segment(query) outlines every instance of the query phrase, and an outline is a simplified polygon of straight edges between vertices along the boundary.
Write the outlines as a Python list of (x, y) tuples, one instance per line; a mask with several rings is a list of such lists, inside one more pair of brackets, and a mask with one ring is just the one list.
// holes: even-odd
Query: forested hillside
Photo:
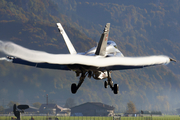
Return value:
[[(180, 80), (179, 76), (180, 64), (178, 60), (180, 59), (180, 46), (179, 37), (180, 29), (179, 20), (180, 22), (179, 12), (180, 2), (175, 0), (169, 1), (153, 0), (155, 1), (144, 2), (137, 0), (137, 2), (116, 1), (112, 2), (99, 0), (99, 2), (87, 0), (29, 0), (0, 0), (0, 40), (12, 41), (25, 47), (33, 49), (40, 50), (52, 53), (68, 53), (66, 46), (56, 26), (56, 22), (61, 22), (71, 40), (78, 52), (82, 52), (87, 50), (96, 45), (96, 42), (98, 42), (104, 26), (107, 22), (111, 22), (110, 34), (109, 38), (117, 43), (118, 47), (125, 56), (134, 56), (157, 55), (162, 54), (167, 55), (177, 60), (177, 63), (171, 63), (166, 66), (158, 66), (136, 70), (114, 71), (112, 75), (114, 82), (119, 84), (120, 90), (120, 94), (114, 95), (110, 89), (104, 89), (103, 85), (104, 81), (96, 81), (93, 79), (86, 79), (79, 91), (74, 96), (70, 91), (70, 86), (73, 82), (77, 83), (78, 79), (73, 72), (69, 72), (56, 70), (47, 70), (18, 65), (2, 61), (0, 61), (0, 106), (4, 101), (14, 101), (22, 103), (31, 104), (35, 102), (45, 102), (45, 95), (49, 94), (50, 101), (61, 105), (65, 104), (66, 99), (71, 98), (75, 99), (78, 105), (85, 102), (102, 102), (116, 107), (116, 111), (126, 111), (126, 102), (133, 101), (138, 109), (171, 111), (180, 107), (179, 97), (180, 87)], [(0, 56), (4, 56), (1, 52)]]

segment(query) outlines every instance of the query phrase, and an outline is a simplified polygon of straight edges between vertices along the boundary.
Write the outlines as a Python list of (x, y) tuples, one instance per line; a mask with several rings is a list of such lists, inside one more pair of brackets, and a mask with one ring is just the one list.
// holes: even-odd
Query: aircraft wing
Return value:
[[(164, 64), (168, 64), (168, 63), (173, 60), (166, 56), (157, 56), (137, 57), (113, 57), (93, 56), (89, 56), (74, 54), (52, 54), (41, 51), (31, 50), (18, 45), (11, 42), (4, 42), (0, 41), (0, 51), (1, 51), (8, 55), (14, 56), (14, 57), (11, 62), (22, 64), (44, 68), (59, 69), (65, 70), (69, 70), (67, 66), (74, 65), (79, 65), (83, 66), (94, 67), (99, 70), (115, 70), (132, 69), (146, 67), (151, 66)], [(11, 59), (10, 57), (9, 60)]]
[(25, 60), (18, 58), (7, 57), (12, 61), (12, 63), (20, 64), (24, 65), (31, 66), (39, 68), (55, 69), (60, 70), (70, 70), (67, 65), (56, 64), (52, 63), (42, 62), (44, 63), (38, 63)]

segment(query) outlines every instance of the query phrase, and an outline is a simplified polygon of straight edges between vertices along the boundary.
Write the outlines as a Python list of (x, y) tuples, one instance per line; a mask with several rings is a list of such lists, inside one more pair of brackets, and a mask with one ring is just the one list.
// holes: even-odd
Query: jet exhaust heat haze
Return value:
[(39, 68), (55, 69), (64, 70), (71, 70), (75, 71), (77, 77), (79, 77), (79, 81), (78, 84), (73, 83), (71, 86), (71, 91), (74, 95), (84, 81), (84, 80), (87, 75), (90, 79), (92, 77), (97, 80), (107, 79), (107, 81), (104, 81), (104, 86), (106, 89), (109, 85), (114, 93), (114, 94), (118, 94), (118, 90), (119, 88), (118, 84), (113, 84), (113, 82), (111, 78), (111, 75), (112, 71), (116, 70), (135, 69), (152, 66), (159, 65), (166, 65), (171, 61), (175, 61), (174, 59), (170, 58), (167, 56), (161, 55), (157, 56), (135, 57), (124, 57), (124, 56), (117, 48), (117, 44), (113, 41), (108, 41), (109, 32), (110, 28), (110, 23), (107, 23), (104, 29), (97, 47), (94, 47), (88, 51), (83, 53), (77, 53), (66, 33), (60, 23), (57, 23), (57, 28), (58, 26), (59, 31), (62, 35), (69, 50), (70, 54), (51, 54), (43, 51), (31, 50), (11, 42), (1, 41), (0, 39), (0, 52), (2, 52), (8, 55), (9, 56), (0, 58), (0, 60), (5, 60), (10, 62), (24, 65), (33, 66)]

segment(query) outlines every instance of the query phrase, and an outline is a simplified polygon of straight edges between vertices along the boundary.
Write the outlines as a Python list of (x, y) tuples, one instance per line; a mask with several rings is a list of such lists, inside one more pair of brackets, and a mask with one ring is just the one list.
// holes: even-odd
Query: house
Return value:
[(24, 110), (24, 113), (29, 114), (35, 114), (39, 113), (39, 109), (35, 107), (29, 106), (29, 108)]
[(7, 114), (13, 114), (13, 108), (9, 107), (11, 108), (4, 109), (4, 113)]
[(71, 108), (71, 116), (113, 116), (114, 114), (114, 109), (116, 109), (112, 106), (107, 105), (99, 102), (88, 102), (83, 104), (82, 104)]
[(175, 110), (178, 112), (176, 113), (180, 115), (180, 108)]
[(66, 116), (70, 115), (70, 111), (72, 111), (68, 108), (63, 108), (56, 104), (42, 104), (40, 108), (39, 109), (39, 113), (42, 114), (48, 114), (46, 113), (55, 115), (59, 114), (64, 116), (65, 114)]

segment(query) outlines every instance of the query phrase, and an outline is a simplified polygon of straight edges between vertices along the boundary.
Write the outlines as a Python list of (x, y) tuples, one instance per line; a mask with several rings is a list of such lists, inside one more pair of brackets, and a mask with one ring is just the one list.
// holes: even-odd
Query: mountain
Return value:
[[(162, 54), (167, 55), (177, 60), (179, 60), (180, 48), (179, 37), (179, 10), (180, 2), (176, 1), (162, 1), (158, 0), (143, 2), (140, 0), (128, 2), (124, 1), (115, 1), (110, 3), (106, 0), (95, 1), (84, 0), (86, 1), (78, 0), (16, 0), (12, 1), (8, 0), (0, 0), (0, 40), (5, 40), (14, 42), (28, 48), (33, 49), (40, 50), (52, 53), (68, 53), (68, 51), (61, 36), (58, 31), (55, 23), (60, 22), (62, 23), (64, 28), (78, 52), (85, 51), (96, 45), (96, 42), (98, 42), (104, 26), (107, 22), (111, 22), (110, 39), (116, 42), (119, 48), (125, 56), (134, 56), (157, 55)], [(167, 66), (158, 66), (136, 70), (114, 71), (112, 74), (112, 78), (114, 82), (119, 84), (120, 94), (114, 95), (110, 89), (104, 89), (103, 85), (103, 81), (97, 81), (87, 78), (79, 90), (76, 95), (71, 94), (70, 89), (71, 83), (77, 83), (78, 79), (73, 72), (56, 70), (51, 70), (39, 69), (0, 61), (0, 106), (5, 101), (15, 101), (21, 103), (31, 104), (35, 102), (45, 102), (46, 98), (45, 97), (48, 93), (50, 101), (61, 105), (65, 104), (66, 99), (71, 98), (75, 99), (77, 104), (80, 104), (86, 102), (102, 102), (116, 107), (116, 111), (125, 111), (127, 102), (132, 101), (134, 102), (138, 110), (144, 109), (149, 110), (159, 110), (168, 111), (173, 110), (178, 107), (180, 98), (178, 95), (180, 87), (180, 80), (179, 76), (180, 65), (179, 61), (175, 63), (171, 63)]]

